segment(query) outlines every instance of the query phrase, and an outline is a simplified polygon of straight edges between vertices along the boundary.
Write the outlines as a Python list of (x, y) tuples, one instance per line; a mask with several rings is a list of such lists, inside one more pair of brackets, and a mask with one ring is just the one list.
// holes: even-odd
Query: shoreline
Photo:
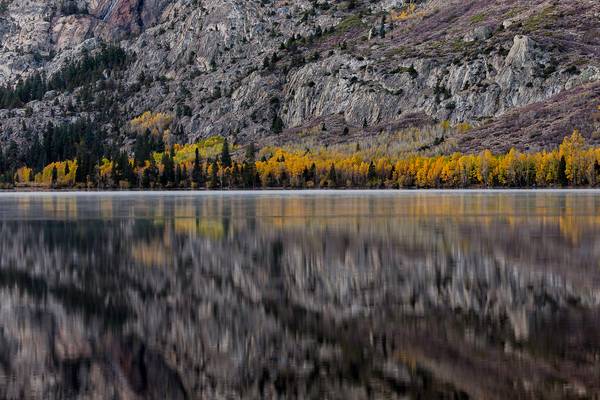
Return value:
[(481, 188), (473, 187), (471, 188), (403, 188), (399, 189), (383, 188), (372, 189), (368, 188), (337, 188), (333, 189), (323, 188), (310, 189), (294, 188), (244, 189), (203, 189), (199, 190), (187, 189), (158, 189), (154, 190), (144, 189), (137, 190), (133, 189), (56, 189), (38, 190), (16, 189), (0, 189), (0, 195), (17, 194), (87, 194), (91, 195), (98, 194), (149, 194), (172, 195), (193, 195), (242, 194), (282, 194), (286, 193), (321, 194), (362, 193), (385, 193), (389, 194), (398, 193), (498, 193), (506, 192), (517, 193), (547, 192), (564, 193), (600, 193), (600, 187), (534, 188), (535, 187), (512, 188), (495, 187), (491, 188)]

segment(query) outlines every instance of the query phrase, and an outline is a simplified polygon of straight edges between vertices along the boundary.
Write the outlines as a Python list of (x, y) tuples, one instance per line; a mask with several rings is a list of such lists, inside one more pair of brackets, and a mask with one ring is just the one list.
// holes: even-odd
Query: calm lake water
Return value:
[(0, 193), (0, 399), (329, 399), (598, 398), (600, 390), (600, 191), (442, 192), (345, 192), (173, 193)]

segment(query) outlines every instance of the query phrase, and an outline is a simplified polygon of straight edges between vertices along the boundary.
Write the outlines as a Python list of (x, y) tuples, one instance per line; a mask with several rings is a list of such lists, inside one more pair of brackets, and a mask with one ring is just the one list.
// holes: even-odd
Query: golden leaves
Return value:
[(154, 135), (164, 135), (171, 123), (173, 119), (173, 117), (165, 113), (155, 113), (147, 111), (142, 114), (131, 121), (130, 124), (133, 130), (139, 133), (144, 133), (147, 129)]

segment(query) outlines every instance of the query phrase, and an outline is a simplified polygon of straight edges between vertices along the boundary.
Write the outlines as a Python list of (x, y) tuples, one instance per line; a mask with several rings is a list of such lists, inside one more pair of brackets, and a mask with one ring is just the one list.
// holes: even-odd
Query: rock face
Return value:
[[(594, 142), (600, 127), (594, 111), (599, 101), (595, 90), (600, 80), (599, 43), (594, 21), (600, 11), (597, 1), (562, 2), (534, 1), (422, 1), (414, 9), (400, 1), (342, 1), (338, 2), (231, 0), (105, 0), (53, 1), (31, 0), (25, 3), (10, 0), (0, 16), (0, 82), (10, 85), (38, 70), (52, 76), (68, 59), (77, 59), (84, 48), (93, 53), (103, 41), (117, 43), (131, 55), (132, 61), (124, 73), (106, 76), (121, 90), (108, 94), (119, 110), (117, 120), (106, 124), (108, 131), (125, 126), (126, 121), (146, 110), (175, 113), (179, 106), (190, 110), (179, 114), (175, 123), (185, 142), (220, 133), (240, 142), (278, 143), (297, 142), (298, 133), (321, 123), (330, 128), (326, 141), (349, 141), (382, 131), (391, 132), (418, 122), (419, 129), (446, 119), (455, 124), (466, 122), (473, 127), (467, 137), (456, 136), (457, 148), (477, 150), (485, 145), (497, 150), (508, 148), (514, 141), (510, 135), (528, 136), (516, 143), (519, 148), (539, 149), (557, 144), (572, 128), (579, 128)], [(99, 115), (98, 110), (78, 104), (77, 92), (59, 93), (27, 108), (35, 110), (0, 110), (0, 141), (27, 140), (50, 120), (58, 123), (82, 115)], [(542, 118), (525, 118), (510, 131), (499, 128), (492, 139), (487, 133), (490, 126), (501, 127), (511, 112), (528, 107), (540, 107), (560, 95), (584, 105), (576, 110), (556, 110)], [(284, 133), (276, 135), (270, 128), (277, 117), (283, 121)], [(341, 137), (343, 128), (349, 128), (351, 136)], [(539, 132), (528, 134), (527, 129), (534, 125)], [(107, 93), (97, 92), (97, 98), (107, 99)]]

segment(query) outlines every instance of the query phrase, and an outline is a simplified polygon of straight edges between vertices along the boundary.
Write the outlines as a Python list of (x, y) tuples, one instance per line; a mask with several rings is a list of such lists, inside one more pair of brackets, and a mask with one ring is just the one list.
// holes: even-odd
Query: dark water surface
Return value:
[(598, 398), (600, 391), (600, 192), (321, 192), (78, 194), (0, 194), (0, 399), (327, 399)]

